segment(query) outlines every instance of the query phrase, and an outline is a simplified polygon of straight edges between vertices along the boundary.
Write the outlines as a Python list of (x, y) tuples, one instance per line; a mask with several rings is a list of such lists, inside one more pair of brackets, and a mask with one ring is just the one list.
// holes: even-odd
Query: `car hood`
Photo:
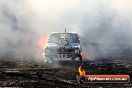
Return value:
[(51, 43), (49, 43), (45, 46), (48, 48), (80, 48), (80, 44), (76, 43), (63, 44)]

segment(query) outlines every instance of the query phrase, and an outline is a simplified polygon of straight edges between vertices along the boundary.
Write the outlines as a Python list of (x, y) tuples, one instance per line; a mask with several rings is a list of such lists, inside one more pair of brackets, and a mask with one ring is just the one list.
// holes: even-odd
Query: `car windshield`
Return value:
[(49, 41), (47, 42), (52, 43), (59, 43), (65, 41), (63, 42), (72, 43), (79, 43), (79, 38), (77, 34), (61, 33), (53, 33), (55, 34), (51, 34), (49, 38)]

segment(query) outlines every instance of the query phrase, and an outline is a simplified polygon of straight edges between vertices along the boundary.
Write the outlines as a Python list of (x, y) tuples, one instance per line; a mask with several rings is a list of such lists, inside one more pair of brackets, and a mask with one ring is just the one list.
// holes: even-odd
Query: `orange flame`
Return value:
[(42, 50), (43, 49), (47, 46), (46, 45), (48, 38), (48, 36), (47, 35), (42, 37), (39, 39), (39, 46)]
[(43, 60), (44, 50), (45, 47), (46, 49), (46, 44), (48, 39), (48, 35), (46, 35), (41, 37), (40, 37), (38, 42), (38, 46), (40, 51), (39, 52), (41, 59), (42, 60)]
[(79, 67), (79, 74), (82, 76), (86, 74), (85, 70), (81, 67), (83, 66), (81, 64)]

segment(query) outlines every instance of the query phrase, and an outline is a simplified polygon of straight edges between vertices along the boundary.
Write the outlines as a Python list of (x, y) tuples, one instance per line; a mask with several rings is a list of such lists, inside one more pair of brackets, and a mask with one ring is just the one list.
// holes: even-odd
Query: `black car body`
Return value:
[(80, 42), (78, 34), (74, 33), (53, 33), (49, 36), (48, 40), (45, 50), (44, 49), (45, 62), (48, 62), (46, 61), (50, 62), (58, 60), (58, 61), (63, 60), (76, 60), (77, 56), (79, 61), (80, 59), (81, 61), (81, 51)]

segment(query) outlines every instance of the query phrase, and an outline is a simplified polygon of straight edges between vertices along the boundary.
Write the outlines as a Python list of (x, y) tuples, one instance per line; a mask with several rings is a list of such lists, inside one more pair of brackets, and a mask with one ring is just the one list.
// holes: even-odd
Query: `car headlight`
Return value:
[(79, 53), (79, 49), (75, 49), (75, 53)]

